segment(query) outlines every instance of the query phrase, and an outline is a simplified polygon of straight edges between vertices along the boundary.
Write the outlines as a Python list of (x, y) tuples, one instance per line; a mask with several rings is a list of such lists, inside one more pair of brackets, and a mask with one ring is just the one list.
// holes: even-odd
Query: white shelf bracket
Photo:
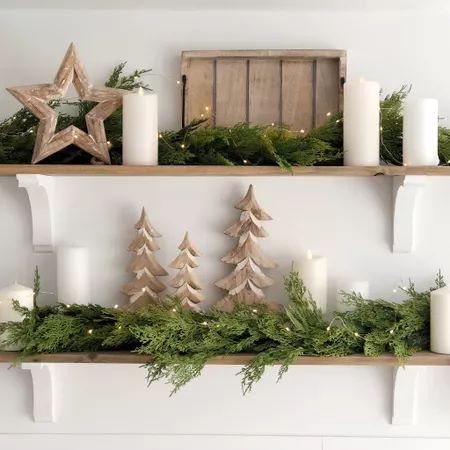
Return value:
[(420, 375), (427, 368), (423, 366), (405, 366), (403, 367), (398, 367), (394, 369), (392, 412), (392, 425), (400, 425), (402, 426), (415, 425), (417, 418), (417, 404), (418, 386)]
[(53, 211), (54, 177), (35, 174), (17, 174), (18, 186), (27, 190), (31, 208), (32, 218), (33, 250), (38, 253), (44, 253), (53, 252), (54, 248)]
[(30, 371), (32, 379), (33, 391), (33, 416), (35, 422), (55, 423), (55, 401), (56, 397), (55, 392), (55, 364), (43, 363), (22, 363), (20, 368)]
[(415, 212), (418, 199), (425, 185), (427, 177), (420, 175), (409, 175), (405, 176), (393, 176), (393, 253), (408, 253), (412, 252), (414, 245), (415, 217)]

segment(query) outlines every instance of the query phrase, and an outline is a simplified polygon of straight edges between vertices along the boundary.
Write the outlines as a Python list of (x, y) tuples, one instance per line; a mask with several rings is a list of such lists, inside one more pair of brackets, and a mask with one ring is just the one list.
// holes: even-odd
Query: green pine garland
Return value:
[[(163, 379), (172, 384), (174, 392), (200, 374), (209, 358), (240, 353), (253, 353), (256, 357), (241, 371), (243, 391), (248, 392), (261, 377), (267, 366), (280, 364), (279, 377), (285, 373), (296, 356), (342, 356), (360, 353), (373, 357), (387, 351), (402, 360), (416, 352), (429, 348), (429, 303), (431, 290), (445, 286), (442, 277), (438, 275), (434, 287), (425, 292), (417, 292), (413, 284), (404, 290), (408, 297), (402, 304), (383, 300), (368, 300), (352, 293), (346, 294), (346, 301), (355, 307), (353, 311), (335, 314), (331, 324), (325, 320), (296, 272), (291, 274), (285, 279), (285, 287), (290, 303), (283, 311), (275, 311), (262, 305), (237, 305), (232, 312), (223, 312), (215, 309), (202, 313), (183, 308), (176, 298), (169, 298), (163, 303), (135, 312), (93, 305), (70, 305), (39, 306), (30, 310), (14, 305), (24, 316), (23, 322), (0, 324), (0, 332), (8, 331), (7, 344), (24, 346), (19, 358), (37, 354), (68, 352), (90, 352), (110, 350), (134, 351), (152, 357), (147, 366), (148, 383)], [(39, 279), (34, 286), (39, 292)]]
[[(295, 166), (330, 165), (341, 165), (343, 153), (343, 127), (342, 114), (338, 113), (323, 125), (305, 134), (294, 133), (286, 127), (253, 125), (242, 123), (229, 127), (203, 127), (206, 119), (196, 120), (177, 131), (166, 131), (161, 133), (159, 148), (159, 163), (165, 165), (277, 165), (285, 169)], [(23, 107), (11, 117), (0, 122), (0, 164), (28, 164), (31, 160), (38, 120)], [(402, 105), (411, 88), (403, 86), (400, 90), (389, 95), (381, 102), (381, 160), (387, 164), (402, 165)], [(52, 101), (50, 106), (59, 109), (58, 130), (72, 124), (86, 131), (85, 114), (94, 106), (89, 102), (64, 100)], [(111, 159), (113, 164), (122, 164), (122, 111), (118, 110), (105, 121), (105, 129), (111, 145)], [(142, 77), (150, 70), (136, 70), (130, 74), (124, 74), (125, 63), (114, 68), (105, 85), (111, 87), (130, 90), (140, 87), (149, 88), (142, 81)], [(46, 159), (44, 164), (89, 164), (91, 157), (85, 152), (72, 146)], [(439, 131), (439, 153), (441, 164), (448, 164), (450, 160), (450, 130), (442, 127)], [(66, 111), (68, 107), (75, 111), (70, 114)]]

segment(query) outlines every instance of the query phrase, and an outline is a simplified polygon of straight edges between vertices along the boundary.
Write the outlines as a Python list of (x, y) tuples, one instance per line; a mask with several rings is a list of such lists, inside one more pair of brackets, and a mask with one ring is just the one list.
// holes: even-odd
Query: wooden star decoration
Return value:
[[(71, 43), (58, 70), (54, 82), (50, 84), (42, 84), (7, 88), (7, 90), (33, 114), (40, 119), (32, 160), (33, 165), (54, 154), (72, 144), (84, 150), (95, 158), (110, 165), (110, 158), (107, 138), (103, 121), (122, 105), (122, 97), (129, 91), (105, 87), (94, 87), (90, 84), (85, 70), (79, 59), (75, 46)], [(56, 133), (58, 114), (47, 102), (63, 98), (72, 82), (81, 100), (96, 102), (96, 106), (87, 113), (85, 117), (88, 133), (72, 125)]]

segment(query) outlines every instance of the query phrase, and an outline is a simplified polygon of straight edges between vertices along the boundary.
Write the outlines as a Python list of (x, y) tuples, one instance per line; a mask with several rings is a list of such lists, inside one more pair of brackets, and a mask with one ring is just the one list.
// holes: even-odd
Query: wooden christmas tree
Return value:
[(158, 263), (153, 255), (159, 248), (153, 239), (161, 236), (152, 225), (148, 219), (144, 208), (143, 207), (140, 219), (135, 226), (137, 230), (137, 236), (130, 245), (128, 250), (136, 253), (136, 256), (128, 268), (128, 271), (135, 274), (135, 279), (131, 281), (123, 287), (122, 292), (129, 297), (129, 309), (138, 309), (151, 303), (155, 303), (159, 301), (159, 294), (167, 288), (157, 277), (169, 275), (165, 269)]
[(236, 268), (227, 276), (215, 283), (219, 287), (228, 291), (228, 295), (217, 303), (216, 308), (229, 311), (233, 309), (235, 301), (247, 304), (262, 303), (270, 303), (265, 300), (265, 295), (262, 289), (273, 284), (273, 280), (262, 272), (261, 268), (273, 268), (277, 265), (264, 254), (258, 245), (256, 239), (268, 236), (264, 228), (260, 225), (259, 221), (273, 220), (257, 203), (252, 185), (250, 185), (247, 194), (235, 207), (242, 211), (239, 221), (223, 232), (229, 236), (239, 238), (237, 245), (226, 255), (221, 260), (227, 263), (235, 264)]
[(196, 259), (200, 254), (200, 253), (190, 239), (188, 232), (187, 231), (182, 242), (178, 247), (181, 251), (179, 255), (171, 262), (170, 267), (174, 268), (179, 270), (178, 274), (173, 278), (170, 284), (172, 287), (176, 289), (174, 295), (178, 297), (184, 306), (194, 309), (199, 309), (197, 305), (199, 303), (204, 299), (203, 295), (199, 292), (202, 288), (202, 284), (196, 275), (195, 276), (194, 268), (199, 266)]

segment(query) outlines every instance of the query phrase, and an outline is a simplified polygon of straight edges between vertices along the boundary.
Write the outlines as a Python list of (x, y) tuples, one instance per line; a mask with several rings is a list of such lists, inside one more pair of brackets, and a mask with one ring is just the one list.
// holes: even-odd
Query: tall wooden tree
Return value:
[(159, 294), (167, 288), (157, 277), (169, 275), (165, 269), (158, 263), (153, 254), (159, 248), (154, 239), (162, 236), (156, 230), (150, 222), (143, 207), (142, 211), (140, 218), (136, 224), (137, 233), (136, 237), (129, 246), (128, 250), (134, 252), (136, 256), (128, 268), (128, 271), (134, 273), (135, 278), (123, 287), (122, 292), (129, 297), (130, 309), (137, 309), (151, 303), (155, 303), (159, 301)]
[(240, 238), (237, 245), (221, 259), (225, 262), (236, 265), (235, 269), (226, 277), (216, 282), (217, 286), (229, 292), (226, 296), (215, 305), (221, 310), (232, 310), (236, 301), (247, 304), (262, 303), (270, 303), (265, 300), (265, 295), (262, 289), (273, 284), (273, 280), (262, 272), (261, 268), (268, 269), (276, 267), (275, 263), (265, 255), (257, 243), (257, 238), (267, 237), (268, 235), (265, 229), (260, 225), (259, 221), (273, 220), (258, 204), (254, 194), (253, 185), (250, 185), (247, 194), (235, 207), (241, 211), (240, 220), (223, 232), (232, 237)]
[(177, 290), (173, 294), (180, 299), (183, 305), (192, 309), (199, 310), (198, 303), (204, 300), (204, 296), (199, 292), (202, 288), (202, 284), (194, 272), (194, 268), (198, 267), (197, 257), (201, 254), (190, 239), (188, 232), (186, 232), (183, 241), (178, 247), (181, 251), (179, 255), (171, 262), (170, 267), (174, 268), (179, 270), (178, 274), (172, 279), (170, 285)]

